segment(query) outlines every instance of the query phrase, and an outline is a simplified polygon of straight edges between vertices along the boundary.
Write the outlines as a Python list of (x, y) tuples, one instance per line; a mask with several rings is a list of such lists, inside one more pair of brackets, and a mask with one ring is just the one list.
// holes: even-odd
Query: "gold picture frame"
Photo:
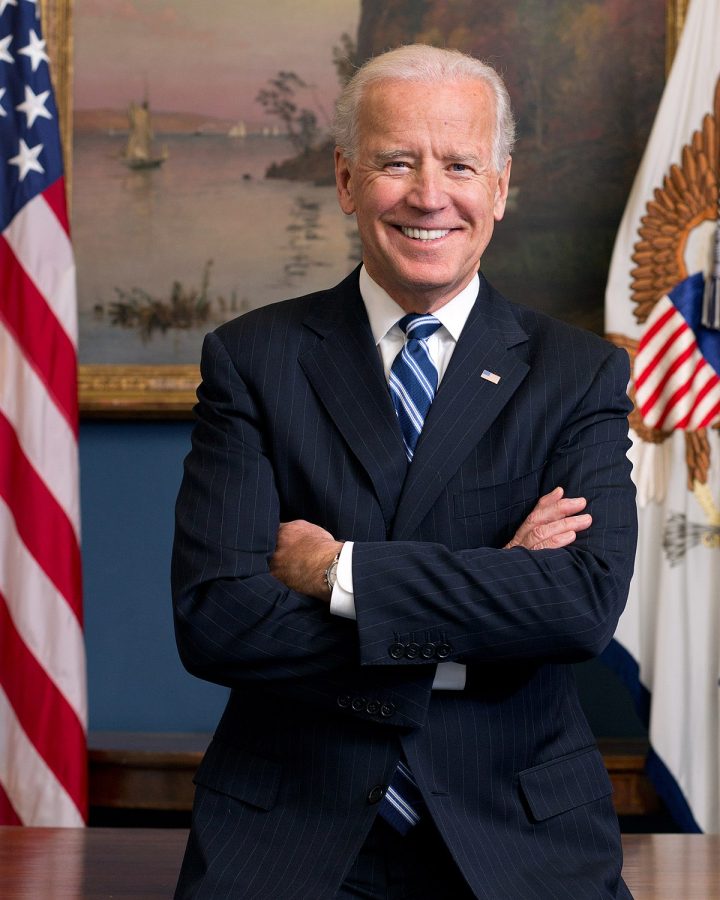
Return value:
[[(114, 365), (100, 364), (79, 366), (79, 397), (81, 414), (85, 417), (161, 417), (188, 418), (195, 400), (195, 390), (199, 381), (198, 365)], [(59, 113), (62, 144), (64, 149), (67, 187), (70, 196), (72, 181), (72, 166), (73, 0), (40, 0), (45, 36), (50, 57)], [(685, 19), (689, 0), (666, 0), (666, 71), (672, 62)]]
[(665, 64), (666, 74), (668, 74), (674, 58), (685, 21), (689, 0), (666, 0), (666, 53)]

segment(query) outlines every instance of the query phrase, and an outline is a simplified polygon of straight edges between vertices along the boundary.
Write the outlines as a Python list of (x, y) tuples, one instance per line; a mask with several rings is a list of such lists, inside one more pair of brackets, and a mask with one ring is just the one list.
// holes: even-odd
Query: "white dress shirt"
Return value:
[[(388, 381), (392, 364), (405, 342), (405, 334), (396, 323), (407, 313), (369, 276), (364, 266), (360, 270), (359, 286), (373, 335), (381, 357), (386, 380)], [(443, 377), (453, 352), (479, 291), (479, 279), (476, 274), (467, 287), (439, 309), (431, 314), (441, 322), (441, 327), (427, 339), (428, 351), (438, 371), (438, 387)], [(352, 572), (352, 542), (345, 542), (339, 557), (336, 582), (331, 596), (330, 613), (347, 618), (356, 619)], [(461, 690), (465, 688), (466, 666), (453, 662), (438, 663), (432, 690)]]

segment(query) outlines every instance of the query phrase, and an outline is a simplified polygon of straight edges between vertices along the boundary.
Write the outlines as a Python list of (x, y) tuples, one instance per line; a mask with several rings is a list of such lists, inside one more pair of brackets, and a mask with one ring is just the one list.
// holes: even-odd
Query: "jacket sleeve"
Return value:
[(529, 551), (522, 548), (506, 550), (481, 547), (453, 552), (441, 544), (405, 542), (355, 543), (353, 553), (353, 580), (362, 666), (413, 666), (417, 660), (393, 659), (392, 648), (419, 635), (429, 635), (436, 647), (442, 641), (444, 659), (467, 663), (527, 660), (570, 662), (583, 660), (599, 653), (609, 643), (625, 603), (633, 566), (637, 532), (635, 497), (628, 458), (628, 358), (624, 351), (614, 350), (604, 359), (586, 392), (574, 406), (555, 445), (549, 449), (541, 480), (541, 495), (560, 485), (568, 496), (586, 496), (594, 524), (569, 547), (555, 550)]
[(173, 554), (172, 577), (177, 633), (182, 657), (191, 667), (230, 683), (254, 668), (259, 676), (283, 678), (303, 673), (311, 674), (357, 662), (358, 649), (355, 625), (331, 616), (323, 603), (290, 590), (268, 573), (279, 524), (279, 502), (271, 463), (265, 454), (261, 423), (252, 397), (217, 336), (211, 334), (206, 337), (201, 365), (202, 383), (198, 391), (197, 420), (176, 507), (176, 527)]
[(275, 546), (280, 510), (272, 465), (265, 452), (262, 420), (250, 390), (240, 377), (219, 337), (211, 333), (205, 340), (201, 365), (202, 383), (198, 391), (197, 418), (176, 506), (176, 523), (172, 565), (172, 582), (176, 638), (183, 665), (197, 677), (235, 688), (250, 681), (268, 690), (281, 689), (285, 698), (297, 695), (299, 700), (343, 708), (360, 696), (400, 710), (387, 724), (416, 724), (423, 718), (435, 666), (393, 675), (394, 688), (383, 689), (383, 678), (359, 668), (359, 650), (356, 623), (330, 614), (327, 604), (291, 590), (269, 574), (269, 562)]

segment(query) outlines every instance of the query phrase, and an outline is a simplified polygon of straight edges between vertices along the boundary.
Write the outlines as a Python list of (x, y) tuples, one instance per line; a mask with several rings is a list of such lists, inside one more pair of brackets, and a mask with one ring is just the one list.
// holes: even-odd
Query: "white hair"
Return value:
[(515, 137), (515, 124), (507, 90), (500, 76), (493, 67), (457, 50), (442, 49), (422, 44), (400, 46), (371, 59), (360, 67), (344, 88), (336, 104), (333, 122), (333, 135), (336, 145), (348, 159), (355, 160), (358, 149), (360, 107), (368, 85), (387, 80), (399, 80), (433, 84), (474, 80), (484, 82), (492, 91), (495, 101), (495, 123), (492, 145), (492, 159), (495, 170), (499, 172), (503, 169), (512, 151)]

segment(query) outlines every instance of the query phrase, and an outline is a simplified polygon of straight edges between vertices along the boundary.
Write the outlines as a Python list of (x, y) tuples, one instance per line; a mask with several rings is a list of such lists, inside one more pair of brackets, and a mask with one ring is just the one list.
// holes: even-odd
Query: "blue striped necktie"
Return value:
[[(442, 324), (432, 315), (408, 314), (397, 323), (406, 335), (405, 344), (393, 362), (389, 379), (390, 392), (398, 416), (408, 460), (412, 461), (415, 449), (438, 384), (438, 371), (428, 352), (427, 340)], [(400, 760), (379, 809), (379, 813), (391, 826), (404, 835), (419, 821), (423, 805), (422, 796), (411, 772), (404, 762)]]
[(424, 802), (419, 789), (407, 765), (400, 760), (389, 785), (379, 807), (378, 812), (392, 827), (402, 835), (407, 834), (420, 820)]
[(437, 369), (429, 354), (427, 340), (442, 324), (430, 314), (408, 314), (398, 321), (398, 326), (405, 332), (406, 338), (405, 344), (393, 362), (389, 378), (389, 388), (402, 431), (407, 459), (411, 461), (429, 409), (437, 389), (438, 379)]

